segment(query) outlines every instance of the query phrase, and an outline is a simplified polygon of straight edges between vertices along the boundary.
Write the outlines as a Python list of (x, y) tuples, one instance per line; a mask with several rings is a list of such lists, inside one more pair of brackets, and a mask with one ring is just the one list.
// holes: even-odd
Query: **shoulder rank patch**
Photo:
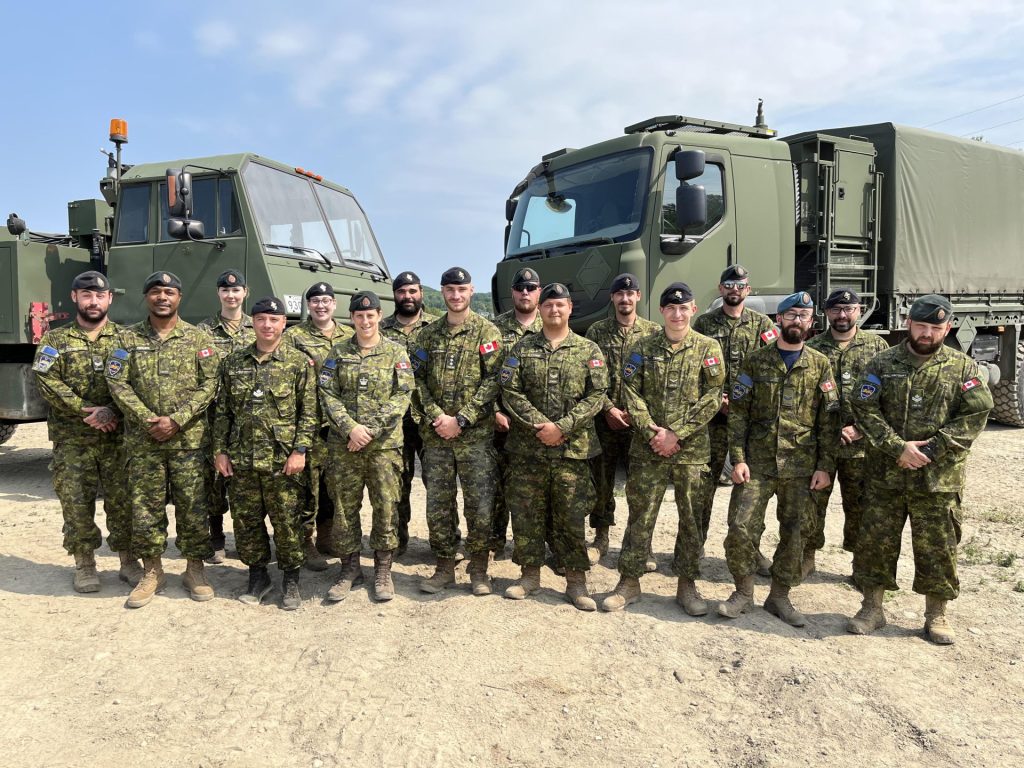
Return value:
[(199, 358), (204, 359), (213, 356), (215, 353), (215, 349), (208, 347), (203, 349), (199, 350), (198, 355)]
[(982, 385), (980, 384), (982, 383), (978, 377), (973, 377), (962, 383), (961, 388), (961, 392), (966, 392)]
[(623, 377), (627, 379), (632, 377), (643, 364), (644, 360), (643, 356), (639, 352), (635, 352), (630, 355), (623, 369)]
[(721, 364), (720, 358), (713, 356), (706, 358), (701, 362), (703, 367), (707, 368)]
[(760, 338), (767, 344), (773, 342), (779, 338), (779, 332), (777, 328), (773, 327), (772, 328), (760, 334)]
[(480, 355), (487, 355), (497, 351), (500, 347), (500, 342), (497, 340), (493, 340), (480, 345), (479, 348)]
[(588, 366), (592, 369), (595, 368), (599, 368), (604, 366), (604, 362), (600, 359), (596, 358), (593, 358), (589, 360)]

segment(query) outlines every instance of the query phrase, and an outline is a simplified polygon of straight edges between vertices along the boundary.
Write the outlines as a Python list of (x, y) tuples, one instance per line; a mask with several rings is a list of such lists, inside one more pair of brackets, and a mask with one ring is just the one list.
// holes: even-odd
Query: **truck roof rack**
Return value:
[(776, 131), (766, 127), (747, 126), (675, 115), (654, 117), (626, 127), (623, 131), (627, 134), (650, 132), (662, 130), (679, 130), (700, 133), (706, 133), (722, 135), (742, 135), (759, 138), (771, 138), (776, 135)]

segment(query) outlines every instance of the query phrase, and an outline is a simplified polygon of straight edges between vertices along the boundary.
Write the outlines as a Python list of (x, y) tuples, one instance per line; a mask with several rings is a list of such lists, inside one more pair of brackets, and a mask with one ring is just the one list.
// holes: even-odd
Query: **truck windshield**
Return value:
[(352, 196), (312, 182), (306, 178), (251, 161), (243, 170), (242, 175), (262, 241), (267, 251), (281, 256), (321, 262), (325, 259), (332, 264), (341, 265), (343, 261), (361, 269), (366, 269), (387, 276), (385, 263), (362, 211)]
[(641, 228), (650, 175), (652, 151), (648, 148), (620, 153), (566, 167), (536, 178), (520, 196), (511, 227), (506, 258), (513, 258), (522, 254), (586, 242), (619, 242), (635, 238)]

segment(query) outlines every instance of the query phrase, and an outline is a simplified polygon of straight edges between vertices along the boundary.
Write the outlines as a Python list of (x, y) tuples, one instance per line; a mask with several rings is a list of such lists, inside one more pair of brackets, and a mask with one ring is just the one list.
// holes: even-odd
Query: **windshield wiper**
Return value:
[(327, 266), (328, 270), (332, 272), (333, 266), (331, 261), (321, 252), (313, 248), (283, 244), (265, 243), (264, 248), (276, 248), (290, 250), (300, 253), (311, 253), (315, 254), (321, 258)]
[(539, 256), (543, 258), (548, 255), (548, 250), (542, 247), (536, 247), (510, 254), (505, 259), (518, 258), (522, 258), (532, 256)]
[(556, 251), (561, 252), (573, 249), (581, 249), (589, 246), (596, 245), (611, 244), (615, 243), (614, 239), (606, 236), (591, 238), (554, 247), (549, 249), (552, 252)]

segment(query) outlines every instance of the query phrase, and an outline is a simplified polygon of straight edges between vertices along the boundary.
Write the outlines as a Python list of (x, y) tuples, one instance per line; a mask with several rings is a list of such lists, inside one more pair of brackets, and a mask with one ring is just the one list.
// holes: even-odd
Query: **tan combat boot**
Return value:
[(96, 566), (95, 557), (93, 552), (74, 554), (75, 564), (75, 571), (73, 577), (73, 587), (76, 592), (83, 593), (99, 592), (100, 584)]
[(756, 551), (756, 568), (757, 574), (763, 577), (770, 577), (771, 575), (772, 560), (766, 557), (758, 548)]
[(472, 556), (469, 564), (467, 570), (470, 576), (472, 593), (477, 596), (485, 596), (492, 594), (492, 587), (491, 580), (487, 573), (489, 561), (489, 552), (484, 552)]
[(886, 622), (883, 607), (884, 587), (867, 587), (864, 592), (860, 611), (847, 623), (847, 631), (853, 634), (863, 635), (885, 626)]
[(738, 618), (741, 614), (746, 612), (753, 607), (754, 580), (752, 575), (734, 578), (735, 590), (725, 602), (719, 603), (717, 611), (720, 616), (727, 618)]
[(357, 550), (341, 558), (340, 571), (339, 576), (326, 595), (326, 600), (330, 602), (340, 602), (346, 598), (354, 585), (362, 583), (364, 579), (360, 561), (360, 554)]
[(303, 550), (305, 557), (305, 567), (312, 571), (321, 572), (327, 570), (328, 564), (326, 559), (314, 542), (314, 537), (313, 530), (309, 529), (304, 533)]
[(140, 582), (144, 575), (144, 571), (138, 559), (125, 552), (119, 552), (120, 567), (118, 575), (120, 580), (135, 586)]
[(678, 580), (676, 596), (676, 603), (690, 616), (703, 616), (707, 614), (708, 610), (708, 604), (699, 593), (693, 580), (680, 577)]
[(153, 558), (143, 558), (143, 564), (144, 574), (142, 579), (129, 595), (126, 604), (127, 608), (136, 608), (144, 606), (150, 602), (155, 594), (163, 589), (166, 583), (166, 577), (163, 570), (160, 556)]
[(506, 598), (517, 600), (521, 600), (539, 591), (541, 586), (540, 581), (540, 566), (532, 566), (526, 565), (522, 567), (521, 576), (518, 582), (508, 587), (504, 594)]
[(577, 570), (566, 570), (566, 589), (565, 594), (567, 598), (578, 610), (585, 611), (594, 611), (597, 607), (595, 600), (590, 596), (586, 581), (586, 572)]
[(601, 558), (607, 554), (609, 546), (609, 530), (608, 526), (598, 526), (595, 529), (594, 541), (587, 547), (588, 558), (591, 565), (597, 564)]
[(789, 598), (790, 587), (773, 579), (769, 595), (764, 604), (764, 609), (794, 627), (803, 627), (806, 623), (806, 619), (792, 604)]
[(816, 550), (812, 548), (804, 550), (801, 568), (801, 578), (802, 580), (807, 578), (816, 571)]
[(456, 560), (453, 558), (438, 558), (435, 571), (430, 577), (422, 580), (420, 584), (420, 590), (425, 593), (435, 594), (440, 592), (447, 587), (454, 585), (456, 581), (455, 572)]
[(639, 600), (642, 594), (639, 578), (626, 576), (620, 576), (619, 582), (611, 593), (601, 603), (602, 610), (607, 612), (618, 611)]
[(201, 602), (211, 600), (214, 596), (214, 590), (207, 579), (204, 568), (203, 559), (189, 559), (182, 582), (185, 589), (189, 591), (193, 600)]
[(393, 551), (374, 551), (374, 594), (377, 601), (391, 601), (394, 596), (394, 588), (391, 573), (393, 558)]
[(950, 645), (955, 643), (955, 633), (945, 617), (945, 608), (947, 601), (935, 595), (926, 595), (925, 630), (926, 637), (934, 643), (942, 645)]

